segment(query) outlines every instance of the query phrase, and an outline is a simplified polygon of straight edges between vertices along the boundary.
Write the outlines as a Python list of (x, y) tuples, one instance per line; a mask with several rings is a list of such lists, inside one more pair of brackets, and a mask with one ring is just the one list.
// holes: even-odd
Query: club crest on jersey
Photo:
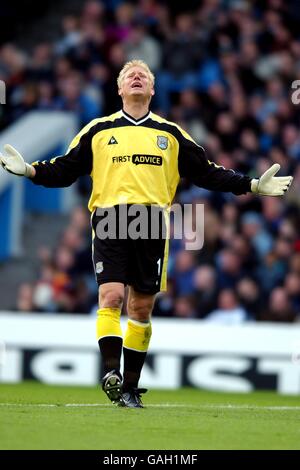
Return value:
[(96, 265), (96, 273), (99, 274), (103, 271), (104, 267), (103, 269), (103, 262), (97, 262)]
[(167, 149), (168, 145), (168, 138), (164, 136), (157, 136), (157, 144), (159, 148), (163, 150)]

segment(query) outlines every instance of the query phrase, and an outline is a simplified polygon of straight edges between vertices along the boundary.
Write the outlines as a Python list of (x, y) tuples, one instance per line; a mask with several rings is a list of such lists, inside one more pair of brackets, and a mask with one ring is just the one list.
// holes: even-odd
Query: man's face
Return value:
[(124, 77), (120, 88), (118, 92), (122, 99), (133, 96), (142, 96), (150, 99), (154, 94), (154, 90), (149, 76), (147, 72), (143, 67), (137, 66), (132, 66), (126, 73)]

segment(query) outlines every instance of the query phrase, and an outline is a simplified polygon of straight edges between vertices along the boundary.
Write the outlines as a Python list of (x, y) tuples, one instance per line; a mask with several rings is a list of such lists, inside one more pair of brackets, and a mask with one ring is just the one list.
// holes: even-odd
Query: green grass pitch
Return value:
[(22, 384), (12, 385), (0, 384), (0, 449), (85, 449), (120, 450), (157, 449), (163, 450), (240, 449), (300, 449), (300, 397), (290, 397), (264, 392), (245, 394), (216, 393), (187, 388), (176, 391), (149, 391), (144, 397), (145, 409), (122, 409), (111, 405), (104, 394), (97, 388), (47, 386), (42, 384), (27, 382)]

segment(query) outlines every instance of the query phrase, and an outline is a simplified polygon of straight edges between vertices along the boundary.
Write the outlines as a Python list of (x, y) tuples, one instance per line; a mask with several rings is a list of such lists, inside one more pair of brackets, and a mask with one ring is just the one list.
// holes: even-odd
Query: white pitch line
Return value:
[[(300, 411), (300, 406), (269, 406), (249, 405), (213, 404), (202, 405), (198, 404), (193, 405), (191, 404), (162, 403), (163, 404), (145, 404), (145, 408), (195, 408), (201, 410), (205, 410), (209, 409), (214, 410), (253, 410), (258, 411), (262, 410), (279, 411)], [(98, 403), (78, 403), (56, 404), (37, 404), (15, 403), (0, 403), (0, 407), (43, 407), (47, 408), (72, 407), (98, 407), (102, 408), (111, 407), (114, 405), (107, 403), (108, 404)]]

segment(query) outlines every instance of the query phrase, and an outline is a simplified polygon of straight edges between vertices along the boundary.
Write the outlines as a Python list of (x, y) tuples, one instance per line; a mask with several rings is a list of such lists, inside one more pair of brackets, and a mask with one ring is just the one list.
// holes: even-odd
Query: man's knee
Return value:
[(99, 304), (100, 308), (122, 308), (124, 297), (124, 285), (119, 283), (107, 283), (99, 287)]
[(131, 295), (128, 302), (128, 316), (132, 319), (138, 321), (148, 321), (150, 320), (154, 302), (154, 296), (150, 296), (142, 297), (137, 298)]

